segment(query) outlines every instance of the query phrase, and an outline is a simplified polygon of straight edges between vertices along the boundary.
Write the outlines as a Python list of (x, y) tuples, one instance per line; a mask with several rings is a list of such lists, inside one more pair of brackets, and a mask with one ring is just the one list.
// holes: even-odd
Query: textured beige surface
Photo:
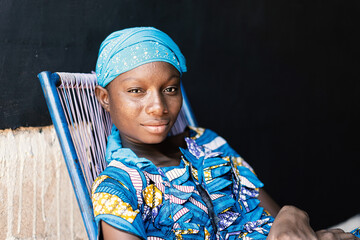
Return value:
[(15, 130), (0, 130), (0, 239), (87, 239), (81, 216), (70, 181), (57, 139), (53, 127), (43, 127), (39, 128), (22, 128)]
[(347, 232), (351, 231), (359, 227), (360, 227), (360, 214), (358, 214), (348, 219), (347, 220), (336, 225), (329, 228), (338, 228), (342, 229)]

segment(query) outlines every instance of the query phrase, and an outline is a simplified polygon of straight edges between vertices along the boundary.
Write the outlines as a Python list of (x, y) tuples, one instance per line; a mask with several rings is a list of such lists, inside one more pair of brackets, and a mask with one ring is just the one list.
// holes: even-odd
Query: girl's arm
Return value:
[(352, 233), (347, 233), (340, 229), (328, 229), (322, 230), (315, 232), (311, 227), (309, 222), (309, 218), (308, 214), (304, 211), (297, 208), (293, 206), (285, 206), (281, 208), (279, 206), (263, 189), (260, 189), (260, 193), (258, 198), (261, 202), (259, 205), (269, 212), (275, 219), (267, 239), (270, 240), (286, 240), (290, 239), (297, 240), (303, 239), (310, 240), (341, 240), (360, 239), (351, 234)]
[(302, 239), (313, 240), (317, 239), (316, 235), (309, 223), (309, 218), (307, 213), (295, 207), (291, 206), (285, 206), (282, 208), (268, 195), (264, 189), (260, 189), (258, 198), (260, 201), (259, 205), (269, 212), (275, 219), (267, 239), (271, 240), (292, 239)]
[(269, 212), (269, 213), (275, 218), (280, 210), (280, 206), (269, 196), (265, 190), (261, 188), (259, 192), (259, 196), (258, 199), (260, 200), (260, 204), (259, 205)]
[(125, 240), (140, 240), (140, 238), (134, 235), (120, 230), (110, 225), (103, 221), (101, 221), (101, 229), (103, 237), (104, 240), (120, 240), (118, 239)]

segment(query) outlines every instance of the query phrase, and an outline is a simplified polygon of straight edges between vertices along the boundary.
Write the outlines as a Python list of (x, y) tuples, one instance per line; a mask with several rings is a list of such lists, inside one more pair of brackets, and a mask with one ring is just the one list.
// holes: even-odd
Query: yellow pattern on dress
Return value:
[(220, 213), (224, 213), (230, 210), (232, 208), (230, 207), (228, 208), (227, 208)]
[(105, 175), (100, 175), (102, 176), (97, 177), (93, 183), (92, 188), (92, 195), (94, 194), (96, 189), (105, 179), (109, 178), (109, 177)]
[(162, 192), (153, 184), (152, 184), (148, 186), (142, 191), (144, 201), (148, 206), (152, 208), (157, 206), (161, 204), (162, 202)]
[[(92, 188), (92, 195), (94, 194), (96, 189), (105, 179), (110, 178), (111, 177), (104, 175), (100, 175), (102, 176), (97, 177), (93, 183)], [(116, 182), (118, 182), (124, 187), (128, 190), (130, 189), (123, 183), (119, 181)]]
[(205, 129), (203, 128), (197, 127), (193, 127), (189, 126), (190, 129), (196, 132), (196, 134), (193, 138), (192, 136), (191, 139), (198, 139), (205, 131)]
[(176, 239), (177, 240), (181, 240), (183, 239), (182, 235), (189, 234), (196, 234), (200, 231), (199, 230), (193, 229), (188, 229), (186, 230), (176, 230), (174, 231)]
[(101, 214), (109, 214), (121, 217), (122, 218), (131, 223), (133, 222), (137, 215), (137, 214), (141, 211), (137, 210), (134, 211), (130, 204), (123, 202), (118, 196), (107, 193), (102, 192), (96, 193), (94, 193), (92, 198), (94, 213), (95, 217)]
[(233, 163), (235, 168), (237, 168), (239, 166), (243, 166), (243, 165), (242, 161), (243, 163), (243, 158), (239, 157), (231, 157), (231, 159)]
[(129, 191), (130, 191), (128, 187), (123, 183), (119, 181), (118, 181), (121, 185)]
[(206, 228), (204, 228), (204, 238), (205, 236), (204, 240), (210, 240), (210, 236), (211, 238), (210, 234)]
[(205, 168), (204, 168), (203, 172), (204, 170), (204, 174), (205, 182), (208, 183), (213, 179), (211, 172), (211, 170), (222, 166), (226, 166), (229, 164), (227, 163), (223, 163), (225, 164), (220, 164), (212, 166)]
[(243, 232), (239, 234), (238, 239), (242, 239), (245, 240), (251, 239), (245, 235), (248, 235), (248, 232)]
[(263, 214), (265, 216), (271, 216), (270, 212), (268, 212), (265, 208)]
[(238, 166), (243, 166), (248, 167), (251, 171), (253, 173), (256, 175), (256, 174), (252, 168), (246, 163), (242, 157), (231, 157), (231, 159), (236, 169), (237, 169)]
[(192, 174), (194, 178), (198, 181), (198, 172), (195, 168), (191, 168)]

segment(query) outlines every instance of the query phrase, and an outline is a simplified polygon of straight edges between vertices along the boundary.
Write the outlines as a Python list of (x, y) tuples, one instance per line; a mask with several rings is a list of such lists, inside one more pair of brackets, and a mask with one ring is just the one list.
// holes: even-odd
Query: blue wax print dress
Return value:
[(120, 148), (112, 153), (113, 160), (94, 182), (92, 192), (92, 197), (95, 219), (98, 224), (102, 220), (119, 229), (136, 235), (144, 239), (240, 239), (265, 239), (270, 229), (273, 219), (264, 209), (258, 206), (259, 202), (257, 198), (260, 189), (263, 185), (258, 179), (249, 165), (230, 147), (226, 141), (211, 130), (199, 128), (190, 128), (190, 138), (186, 138), (188, 149), (181, 149), (183, 155), (179, 166), (157, 168), (151, 161), (144, 158), (138, 158), (129, 148)]
[(168, 239), (266, 239), (274, 219), (260, 206), (258, 198), (259, 188), (263, 186), (254, 173), (251, 167), (230, 147), (226, 141), (211, 130), (199, 128), (190, 128), (190, 138), (186, 138), (187, 149), (181, 149), (183, 155), (179, 166), (157, 168), (150, 160), (143, 158), (138, 158), (132, 150), (120, 147), (111, 153), (112, 160), (108, 166), (94, 182), (92, 190), (92, 197), (95, 219), (98, 225), (101, 220), (121, 230), (138, 236), (143, 239), (155, 240)]

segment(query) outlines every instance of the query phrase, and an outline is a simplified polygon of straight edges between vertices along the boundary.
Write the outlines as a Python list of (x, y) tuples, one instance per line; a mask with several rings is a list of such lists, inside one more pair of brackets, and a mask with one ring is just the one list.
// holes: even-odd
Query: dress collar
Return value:
[[(137, 156), (134, 151), (129, 148), (123, 148), (122, 146), (119, 131), (114, 124), (112, 127), (111, 133), (108, 138), (106, 153), (106, 160), (108, 164), (112, 161), (115, 160), (125, 163), (131, 166), (135, 166), (143, 170), (147, 170), (157, 171), (157, 168), (149, 159), (140, 157)], [(191, 127), (189, 125), (190, 133), (190, 138), (195, 141), (201, 136), (204, 131), (204, 129)], [(172, 166), (171, 168), (175, 168), (178, 166)], [(182, 165), (180, 162), (180, 168)]]

